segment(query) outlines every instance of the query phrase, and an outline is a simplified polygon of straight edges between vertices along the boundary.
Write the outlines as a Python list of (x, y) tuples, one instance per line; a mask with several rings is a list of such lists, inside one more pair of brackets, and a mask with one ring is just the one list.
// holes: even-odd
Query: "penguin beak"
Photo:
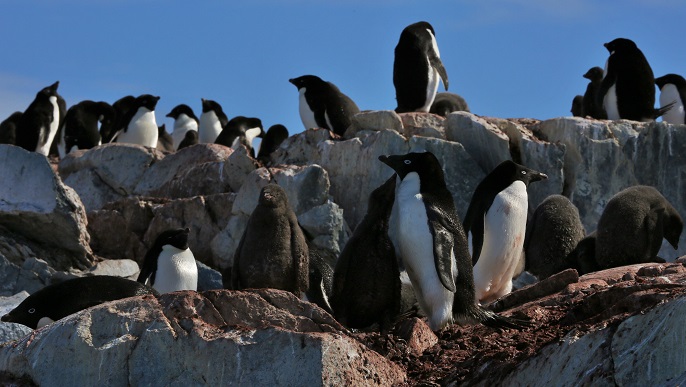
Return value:
[(395, 171), (399, 173), (399, 168), (401, 167), (400, 158), (396, 156), (382, 155), (377, 159), (390, 167)]
[(4, 314), (0, 319), (0, 321), (7, 322), (12, 322), (11, 315), (9, 314)]
[(531, 182), (533, 182), (547, 179), (548, 177), (546, 174), (542, 173), (536, 173), (531, 176)]

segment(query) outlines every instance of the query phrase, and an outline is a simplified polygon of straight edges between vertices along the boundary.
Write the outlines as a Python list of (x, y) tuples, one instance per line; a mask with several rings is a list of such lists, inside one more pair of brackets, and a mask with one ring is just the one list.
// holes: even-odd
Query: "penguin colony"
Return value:
[[(512, 291), (512, 280), (525, 268), (542, 279), (570, 267), (582, 273), (620, 265), (662, 260), (657, 256), (663, 237), (676, 249), (684, 225), (681, 216), (655, 188), (643, 186), (630, 187), (616, 194), (606, 207), (595, 231), (586, 235), (575, 206), (568, 198), (557, 194), (546, 199), (533, 211), (529, 211), (527, 190), (530, 183), (545, 184), (546, 174), (505, 159), (476, 186), (464, 219), (460, 219), (444, 176), (442, 162), (431, 152), (415, 152), (402, 155), (383, 155), (378, 161), (388, 166), (390, 178), (370, 194), (367, 212), (338, 257), (331, 258), (314, 246), (300, 227), (283, 188), (273, 183), (263, 188), (234, 255), (233, 265), (222, 274), (225, 288), (237, 290), (252, 287), (280, 288), (319, 305), (349, 328), (391, 331), (397, 321), (415, 312), (424, 317), (436, 332), (454, 323), (469, 324), (480, 323), (494, 328), (525, 329), (532, 322), (499, 315), (482, 306)], [(113, 103), (85, 100), (67, 108), (56, 83), (41, 90), (24, 112), (16, 112), (0, 124), (0, 143), (12, 144), (46, 155), (65, 156), (76, 149), (88, 149), (107, 143), (131, 143), (172, 152), (200, 143), (216, 143), (235, 149), (242, 146), (261, 164), (270, 163), (270, 155), (290, 136), (286, 127), (276, 123), (265, 132), (260, 118), (236, 116), (230, 119), (217, 101), (201, 98), (199, 118), (188, 104), (178, 104), (166, 116), (175, 120), (170, 134), (155, 121), (157, 95), (125, 96)], [(197, 289), (198, 271), (191, 248), (193, 232), (188, 227), (163, 231), (147, 252), (137, 281), (101, 276), (64, 281), (38, 291), (1, 319), (37, 328), (83, 309), (110, 300), (139, 295)], [(667, 123), (684, 124), (685, 79), (673, 73), (655, 79), (647, 60), (633, 41), (620, 37), (604, 45), (610, 53), (605, 68), (594, 67), (582, 75), (590, 81), (585, 93), (574, 98), (572, 114), (598, 119), (651, 121), (661, 116)], [(455, 111), (470, 111), (465, 99), (454, 93), (437, 93), (440, 82), (448, 91), (448, 74), (441, 59), (434, 27), (422, 21), (403, 28), (396, 48), (392, 75), (396, 93), (396, 112), (429, 112), (443, 116)], [(334, 84), (314, 75), (303, 75), (289, 80), (298, 90), (300, 116), (305, 129), (325, 128), (337, 138), (343, 136), (360, 108)], [(404, 284), (410, 288), (419, 310), (405, 307)], [(655, 85), (660, 88), (660, 107), (655, 109)], [(258, 150), (253, 142), (257, 137), (263, 139)]]

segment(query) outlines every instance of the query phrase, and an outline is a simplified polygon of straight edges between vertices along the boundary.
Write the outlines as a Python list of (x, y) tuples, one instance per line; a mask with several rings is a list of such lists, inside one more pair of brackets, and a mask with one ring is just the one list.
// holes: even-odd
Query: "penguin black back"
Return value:
[[(55, 83), (42, 89), (37, 93), (35, 98), (22, 115), (19, 121), (16, 133), (16, 145), (21, 147), (29, 151), (36, 152), (42, 147), (47, 149), (42, 150), (47, 157), (51, 142), (50, 133), (52, 125), (56, 131), (59, 125), (60, 116), (57, 101), (57, 89), (60, 82)], [(56, 132), (52, 134), (54, 136)]]
[(571, 112), (574, 117), (584, 117), (585, 115), (584, 104), (584, 96), (580, 95), (576, 95), (573, 100), (572, 105)]
[(438, 75), (442, 79), (446, 90), (448, 89), (448, 76), (440, 58), (436, 42), (435, 31), (429, 23), (423, 21), (407, 26), (401, 33), (398, 44), (395, 49), (395, 55), (393, 73), (393, 82), (395, 87), (397, 104), (396, 112), (428, 111), (435, 97), (438, 81)]
[(298, 89), (301, 94), (301, 98), (299, 104), (301, 119), (306, 130), (315, 127), (329, 129), (338, 135), (342, 136), (350, 125), (352, 121), (352, 117), (361, 111), (351, 98), (341, 92), (337, 86), (330, 82), (325, 81), (318, 77), (313, 75), (305, 75), (288, 80)]
[(194, 130), (190, 130), (188, 131), (187, 131), (184, 138), (179, 145), (177, 151), (186, 147), (198, 144), (198, 132)]
[(0, 124), (0, 144), (7, 144), (16, 145), (16, 133), (19, 122), (23, 113), (18, 111), (12, 114), (1, 123)]
[(113, 103), (112, 106), (115, 111), (116, 116), (113, 125), (109, 126), (101, 126), (100, 131), (102, 143), (109, 143), (118, 132), (124, 129), (124, 126), (128, 124), (127, 118), (130, 110), (134, 109), (134, 105), (136, 98), (132, 94), (121, 98)]
[(64, 146), (64, 154), (69, 153), (73, 148), (78, 149), (91, 149), (101, 143), (101, 136), (97, 123), (101, 123), (102, 127), (113, 125), (116, 118), (116, 113), (113, 107), (105, 102), (97, 102), (89, 100), (84, 100), (70, 107), (66, 115), (64, 128), (62, 130), (62, 142)]
[(518, 164), (510, 160), (506, 160), (501, 163), (488, 175), (482, 180), (476, 188), (466, 214), (463, 225), (466, 233), (472, 232), (473, 250), (472, 257), (473, 263), (476, 263), (480, 255), (483, 243), (484, 231), (484, 224), (483, 217), (491, 206), (496, 196), (514, 182), (519, 180), (523, 182), (527, 188), (530, 182), (538, 181), (548, 177), (547, 176)]
[(196, 121), (197, 124), (198, 120), (198, 119), (195, 115), (192, 109), (189, 105), (184, 104), (180, 104), (176, 106), (165, 116), (171, 118), (176, 119), (183, 114)]
[(458, 94), (446, 92), (442, 92), (436, 94), (433, 104), (431, 105), (430, 112), (444, 117), (453, 112), (460, 111), (470, 112), (470, 111), (466, 101)]
[(131, 297), (150, 294), (159, 296), (158, 292), (147, 286), (121, 277), (105, 276), (92, 276), (68, 280), (47, 286), (37, 291), (28, 297), (14, 309), (2, 317), (2, 321), (22, 324), (36, 330), (41, 319), (46, 318), (55, 321), (84, 309), (110, 301)]
[(598, 95), (603, 78), (603, 68), (595, 66), (589, 70), (582, 76), (590, 81), (583, 97), (583, 116), (590, 116), (596, 119), (606, 119), (607, 117), (601, 103), (600, 104), (602, 97)]
[(395, 195), (396, 175), (393, 175), (383, 184), (375, 189), (370, 195), (366, 214), (345, 246), (336, 264), (331, 302), (336, 319), (350, 328), (364, 328), (378, 322), (382, 331), (387, 331), (400, 313), (401, 289), (400, 272), (394, 248), (389, 236), (389, 222)]
[(257, 158), (261, 162), (266, 163), (270, 160), (270, 156), (277, 148), (278, 150), (279, 145), (289, 137), (289, 133), (286, 127), (282, 125), (278, 124), (270, 127), (268, 130), (261, 143)]
[(188, 249), (188, 240), (190, 229), (188, 228), (178, 228), (176, 229), (166, 230), (160, 234), (145, 255), (142, 269), (137, 279), (138, 282), (144, 284), (148, 281), (151, 286), (155, 284), (155, 279), (158, 263), (158, 258), (165, 245), (169, 245), (182, 250)]
[(263, 127), (260, 119), (252, 117), (237, 116), (228, 121), (215, 141), (216, 144), (220, 144), (228, 147), (235, 148), (240, 145), (244, 145), (254, 158), (254, 150), (252, 146), (252, 140), (256, 137), (263, 137)]

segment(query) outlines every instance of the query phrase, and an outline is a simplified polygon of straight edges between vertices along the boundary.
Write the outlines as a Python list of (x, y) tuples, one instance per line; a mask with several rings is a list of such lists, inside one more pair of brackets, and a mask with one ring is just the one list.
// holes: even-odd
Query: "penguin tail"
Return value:
[(469, 315), (466, 319), (465, 316), (455, 316), (458, 323), (462, 324), (463, 322), (470, 323), (478, 323), (492, 328), (501, 329), (512, 329), (521, 330), (532, 327), (533, 325), (532, 321), (516, 318), (503, 316), (475, 304), (473, 309), (469, 311)]
[(676, 103), (676, 101), (674, 101), (670, 103), (657, 109), (655, 109), (655, 115), (654, 117), (655, 119), (663, 115), (671, 109)]

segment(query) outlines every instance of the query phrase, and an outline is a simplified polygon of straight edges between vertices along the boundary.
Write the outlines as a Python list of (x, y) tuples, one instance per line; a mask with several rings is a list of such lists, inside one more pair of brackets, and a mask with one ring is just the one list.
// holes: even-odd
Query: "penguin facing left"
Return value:
[(289, 137), (289, 133), (286, 127), (279, 124), (277, 124), (270, 127), (262, 140), (257, 157), (257, 159), (263, 163), (267, 163), (270, 159), (270, 155), (279, 147), (281, 143)]
[(182, 290), (197, 290), (198, 274), (197, 264), (193, 254), (188, 246), (189, 228), (179, 228), (167, 230), (158, 235), (154, 243), (146, 253), (141, 271), (137, 279), (139, 283), (149, 285), (162, 294)]
[(685, 124), (685, 118), (686, 88), (686, 81), (682, 76), (675, 74), (668, 74), (656, 79), (655, 82), (660, 90), (660, 96), (659, 98), (660, 106), (667, 106), (671, 104), (671, 108), (666, 111), (662, 117), (663, 121), (673, 124)]
[(84, 100), (70, 107), (66, 115), (64, 127), (58, 131), (58, 136), (59, 140), (58, 147), (61, 159), (69, 153), (78, 149), (90, 149), (101, 144), (101, 137), (99, 129), (99, 124), (103, 126), (112, 125), (116, 117), (116, 113), (113, 107), (105, 102), (97, 102), (89, 100)]
[(185, 104), (179, 104), (170, 111), (166, 116), (174, 119), (174, 125), (172, 134), (174, 150), (178, 150), (181, 143), (185, 138), (187, 131), (192, 130), (197, 132), (198, 128), (198, 119), (191, 108)]
[(174, 152), (175, 148), (174, 147), (174, 142), (172, 137), (166, 130), (166, 124), (162, 124), (162, 125), (158, 127), (158, 136), (157, 149), (161, 151), (168, 152)]
[(440, 57), (433, 27), (427, 22), (422, 21), (408, 26), (401, 33), (398, 44), (395, 49), (395, 55), (393, 73), (393, 82), (395, 87), (397, 104), (396, 112), (400, 113), (407, 112), (428, 112), (435, 98), (440, 78), (443, 82), (446, 91), (448, 88), (448, 76)]
[(633, 41), (623, 38), (618, 38), (604, 45), (610, 53), (598, 94), (598, 98), (602, 103), (608, 119), (613, 120), (625, 119), (637, 121), (650, 122), (664, 113), (668, 108), (655, 109), (655, 81), (652, 69), (644, 55)]
[(490, 302), (510, 292), (512, 288), (512, 281), (522, 254), (525, 235), (528, 210), (528, 199), (527, 188), (529, 183), (546, 179), (547, 175), (522, 166), (510, 160), (506, 160), (500, 164), (480, 182), (476, 188), (466, 214), (463, 225), (471, 240), (470, 247), (474, 269), (474, 280), (477, 302)]
[(335, 318), (344, 325), (351, 328), (365, 328), (377, 322), (381, 331), (388, 331), (400, 313), (401, 304), (401, 287), (400, 272), (394, 248), (389, 236), (389, 223), (394, 201), (396, 185), (396, 174), (370, 193), (366, 214), (344, 247), (336, 264), (334, 272), (334, 279), (331, 302)]
[(30, 295), (15, 308), (0, 319), (4, 322), (10, 322), (22, 324), (33, 329), (37, 329), (72, 314), (93, 306), (107, 302), (135, 296), (148, 295), (160, 296), (158, 292), (151, 288), (135, 281), (119, 277), (109, 276), (90, 276), (68, 280), (47, 286)]
[(395, 170), (397, 178), (394, 213), (397, 217), (393, 232), (398, 244), (398, 251), (411, 282), (420, 307), (427, 316), (431, 330), (439, 330), (456, 320), (461, 324), (479, 323), (493, 327), (522, 328), (525, 324), (515, 319), (504, 317), (482, 308), (475, 300), (472, 266), (465, 235), (457, 214), (452, 196), (446, 185), (442, 168), (436, 156), (429, 152), (402, 155), (380, 156), (379, 160)]
[(305, 237), (289, 204), (285, 191), (278, 185), (270, 183), (261, 190), (258, 203), (251, 215), (234, 255), (231, 271), (231, 285), (234, 290), (249, 288), (272, 288), (289, 291), (301, 299), (309, 287), (309, 267), (308, 248)]
[(264, 132), (261, 120), (257, 118), (251, 117), (237, 116), (228, 121), (221, 132), (217, 137), (215, 141), (216, 144), (220, 144), (235, 149), (241, 145), (245, 146), (253, 158), (256, 156), (252, 145), (255, 138), (258, 137), (262, 138), (264, 136)]
[(588, 70), (588, 71), (582, 76), (590, 81), (587, 86), (583, 99), (583, 116), (589, 116), (596, 119), (606, 119), (607, 117), (603, 108), (598, 99), (598, 94), (603, 78), (603, 69), (597, 66)]
[(352, 117), (361, 111), (351, 98), (341, 92), (337, 86), (330, 82), (325, 81), (318, 77), (313, 75), (305, 75), (288, 80), (299, 90), (299, 110), (301, 119), (306, 130), (314, 128), (324, 128), (330, 130), (341, 137), (350, 125), (352, 121)]
[(155, 117), (155, 108), (160, 98), (159, 96), (155, 96), (148, 94), (143, 94), (136, 98), (131, 108), (127, 113), (123, 120), (124, 126), (122, 130), (115, 135), (116, 142), (142, 145), (147, 147), (156, 148), (159, 134), (159, 129)]
[(57, 92), (59, 81), (58, 81), (38, 92), (34, 100), (28, 107), (22, 115), (16, 133), (16, 145), (30, 151), (39, 153), (46, 156), (48, 155), (61, 121), (60, 106), (58, 99), (61, 98)]

